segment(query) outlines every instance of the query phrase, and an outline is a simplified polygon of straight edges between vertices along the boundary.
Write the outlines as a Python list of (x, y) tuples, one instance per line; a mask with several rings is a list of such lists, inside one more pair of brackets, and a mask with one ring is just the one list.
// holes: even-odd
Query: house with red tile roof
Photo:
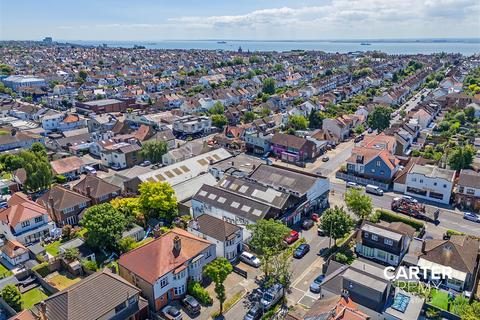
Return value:
[(174, 228), (156, 239), (121, 256), (118, 262), (119, 274), (125, 279), (142, 290), (143, 294), (147, 299), (151, 307), (157, 311), (172, 301), (183, 297), (186, 293), (188, 280), (201, 281), (203, 267), (216, 258), (216, 250), (215, 245), (182, 229)]
[(28, 260), (29, 260), (29, 252), (27, 248), (16, 240), (6, 240), (4, 244), (0, 249), (2, 258), (6, 260), (10, 265), (15, 266)]
[(7, 201), (8, 207), (0, 212), (0, 234), (3, 234), (7, 240), (13, 241), (15, 240), (23, 244), (28, 245), (36, 242), (50, 235), (50, 231), (55, 228), (55, 223), (51, 219), (46, 209), (42, 206), (34, 202), (21, 192), (17, 192)]

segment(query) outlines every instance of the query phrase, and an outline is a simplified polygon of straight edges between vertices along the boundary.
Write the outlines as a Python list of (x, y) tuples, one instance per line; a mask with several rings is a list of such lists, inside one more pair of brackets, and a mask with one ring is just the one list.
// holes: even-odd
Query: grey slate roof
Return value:
[(242, 228), (228, 222), (207, 214), (203, 214), (194, 220), (190, 221), (189, 226), (194, 229), (202, 233), (215, 239), (223, 242), (228, 239), (236, 235), (234, 234)]

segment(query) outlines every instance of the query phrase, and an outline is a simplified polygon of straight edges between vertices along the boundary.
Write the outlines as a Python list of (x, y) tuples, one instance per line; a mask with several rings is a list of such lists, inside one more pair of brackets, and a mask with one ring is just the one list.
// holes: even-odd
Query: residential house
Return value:
[(0, 130), (7, 134), (0, 134), (0, 152), (15, 149), (26, 149), (30, 148), (32, 144), (36, 142), (45, 143), (45, 137), (27, 132), (18, 132), (17, 129), (12, 129)]
[(46, 131), (60, 131), (60, 132), (78, 129), (86, 126), (86, 120), (78, 114), (68, 113), (58, 113), (58, 114), (46, 116), (42, 118), (42, 128)]
[(55, 223), (51, 220), (47, 211), (45, 208), (29, 199), (23, 192), (17, 192), (7, 201), (8, 207), (0, 212), (0, 233), (4, 235), (7, 240), (15, 240), (25, 245), (31, 244), (50, 236), (50, 232), (55, 228)]
[(63, 320), (94, 320), (98, 319), (107, 320), (118, 320), (122, 319), (135, 320), (145, 320), (149, 318), (148, 302), (142, 298), (140, 289), (131, 284), (118, 275), (113, 273), (106, 268), (89, 276), (65, 289), (54, 294), (38, 304), (29, 311), (34, 315), (34, 319)]
[(349, 298), (348, 294), (344, 293), (339, 296), (335, 295), (325, 299), (318, 299), (307, 312), (303, 318), (303, 320), (370, 320), (370, 317), (359, 309), (357, 304)]
[(399, 169), (400, 161), (386, 149), (382, 147), (376, 147), (370, 148), (359, 146), (361, 147), (353, 147), (352, 154), (347, 160), (347, 173), (352, 175), (385, 183), (389, 183)]
[(113, 199), (117, 197), (121, 194), (121, 188), (117, 186), (107, 182), (100, 178), (95, 175), (87, 174), (80, 182), (73, 186), (73, 190), (89, 198), (90, 198), (92, 205), (108, 202)]
[(216, 258), (216, 252), (215, 245), (182, 229), (174, 228), (156, 239), (121, 256), (118, 261), (119, 275), (142, 290), (143, 295), (148, 301), (153, 310), (158, 311), (173, 300), (179, 299), (185, 296), (188, 281), (203, 281), (203, 267)]
[(350, 133), (357, 125), (362, 124), (365, 120), (364, 116), (354, 115), (343, 115), (334, 119), (328, 118), (323, 120), (322, 125), (322, 130), (326, 132), (335, 137), (338, 142), (344, 141), (348, 139)]
[(414, 236), (415, 230), (414, 228), (401, 222), (387, 223), (383, 223), (375, 224), (367, 221), (365, 221), (357, 232), (356, 239), (356, 245), (355, 249), (356, 253), (364, 257), (382, 262), (394, 266), (398, 266), (408, 250), (410, 242)]
[(37, 198), (37, 203), (46, 208), (51, 217), (59, 226), (72, 225), (77, 225), (81, 217), (81, 213), (92, 203), (90, 198), (79, 193), (63, 187), (59, 185), (55, 185), (38, 199)]
[(114, 169), (121, 169), (128, 168), (141, 163), (144, 160), (140, 152), (141, 148), (138, 144), (134, 143), (131, 144), (126, 142), (120, 142), (112, 145), (106, 145), (101, 152), (102, 164), (106, 166), (110, 167)]
[(271, 151), (271, 141), (273, 137), (273, 134), (265, 134), (261, 132), (255, 132), (253, 133), (245, 133), (244, 139), (247, 152), (249, 152), (258, 155), (264, 155)]
[(277, 133), (272, 136), (271, 142), (271, 149), (274, 154), (283, 161), (295, 163), (302, 163), (309, 160), (316, 158), (319, 154), (316, 144), (312, 141), (304, 138), (293, 135), (285, 134), (281, 133)]
[(405, 194), (426, 200), (446, 204), (450, 204), (451, 195), (453, 188), (455, 174), (455, 170), (443, 169), (433, 165), (426, 165), (414, 164), (410, 169), (407, 175), (405, 183)]
[(480, 211), (480, 173), (475, 171), (466, 169), (461, 169), (459, 176), (458, 181), (455, 188), (455, 204), (463, 209), (469, 210)]
[(29, 254), (29, 250), (23, 245), (19, 242), (15, 240), (5, 240), (3, 245), (0, 249), (2, 258), (6, 261), (12, 266), (16, 266), (25, 262), (29, 260), (30, 258)]
[(216, 248), (216, 256), (225, 258), (232, 262), (236, 261), (243, 249), (243, 233), (241, 228), (231, 223), (207, 214), (203, 214), (190, 221), (188, 226), (187, 231), (210, 242), (215, 244)]
[(72, 156), (68, 157), (55, 160), (50, 162), (54, 175), (62, 175), (68, 178), (72, 178), (78, 176), (84, 172), (86, 164), (83, 159), (77, 156)]
[(173, 133), (176, 135), (185, 135), (204, 134), (210, 132), (212, 124), (211, 119), (206, 116), (185, 116), (179, 117), (174, 119), (173, 124)]

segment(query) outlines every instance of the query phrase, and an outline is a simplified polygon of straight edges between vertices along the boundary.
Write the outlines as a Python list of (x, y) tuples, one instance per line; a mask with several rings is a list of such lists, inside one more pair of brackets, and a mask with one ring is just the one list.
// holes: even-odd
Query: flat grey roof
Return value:
[(102, 106), (119, 103), (123, 102), (121, 100), (113, 99), (105, 99), (101, 100), (95, 100), (93, 101), (83, 102), (83, 104), (91, 106)]
[(423, 165), (415, 164), (412, 168), (410, 172), (410, 173), (414, 173), (421, 174), (427, 177), (434, 178), (441, 178), (452, 182), (455, 172), (454, 170), (442, 169), (436, 166), (428, 165)]

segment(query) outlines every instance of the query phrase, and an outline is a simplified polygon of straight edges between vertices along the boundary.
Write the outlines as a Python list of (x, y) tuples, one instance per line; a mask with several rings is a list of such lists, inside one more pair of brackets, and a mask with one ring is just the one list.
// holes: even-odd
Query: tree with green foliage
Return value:
[(22, 307), (22, 297), (20, 292), (17, 287), (13, 284), (7, 284), (1, 291), (1, 296), (5, 302), (17, 312), (21, 311)]
[(275, 79), (268, 77), (263, 80), (263, 86), (262, 91), (267, 94), (272, 95), (275, 93)]
[(0, 74), (5, 75), (11, 75), (13, 72), (13, 67), (9, 66), (11, 65), (4, 64), (0, 64)]
[(450, 167), (454, 170), (458, 170), (470, 168), (471, 164), (472, 165), (475, 153), (475, 149), (470, 145), (466, 145), (462, 147), (461, 146), (457, 147), (449, 154), (447, 162)]
[(466, 108), (465, 107), (464, 111), (466, 118), (469, 122), (473, 122), (475, 119), (475, 108), (472, 106), (470, 106)]
[(376, 106), (375, 106), (374, 110), (369, 114), (368, 119), (368, 124), (370, 128), (378, 130), (380, 132), (386, 129), (390, 126), (391, 114), (392, 113), (391, 108), (380, 105)]
[(357, 125), (353, 130), (354, 133), (358, 135), (362, 134), (365, 130), (365, 127), (361, 124), (359, 125)]
[(211, 116), (212, 124), (214, 126), (220, 129), (223, 129), (224, 126), (228, 124), (228, 119), (222, 114), (215, 114)]
[(220, 303), (220, 307), (219, 314), (222, 315), (223, 313), (223, 304), (226, 299), (226, 295), (225, 291), (224, 282), (229, 274), (233, 271), (233, 267), (227, 259), (223, 258), (218, 258), (206, 265), (203, 270), (203, 273), (212, 280), (216, 284), (214, 289), (216, 296)]
[(290, 115), (288, 119), (288, 127), (292, 128), (295, 130), (307, 130), (309, 125), (308, 121), (304, 116), (300, 115)]
[(83, 70), (81, 70), (78, 75), (79, 79), (81, 79), (81, 81), (85, 82), (88, 76), (87, 72)]
[(69, 261), (73, 261), (74, 260), (79, 256), (79, 252), (78, 248), (72, 247), (74, 248), (69, 248), (65, 249), (64, 254), (64, 258)]
[[(335, 240), (339, 239), (343, 237), (351, 231), (354, 225), (354, 221), (345, 211), (342, 207), (335, 206), (334, 208), (329, 208), (323, 213), (322, 218), (320, 223), (321, 229), (325, 230), (325, 233)], [(334, 244), (336, 246), (336, 240)]]
[(53, 178), (53, 172), (49, 161), (47, 156), (45, 147), (39, 143), (33, 143), (31, 150), (21, 151), (18, 156), (22, 159), (22, 166), (26, 172), (26, 179), (24, 186), (27, 190), (33, 192), (49, 188), (52, 182)]
[(86, 229), (88, 234), (86, 242), (89, 246), (95, 249), (106, 249), (111, 250), (116, 248), (118, 242), (122, 235), (122, 232), (125, 231), (126, 221), (124, 215), (119, 212), (109, 203), (105, 203), (101, 204), (95, 205), (86, 209), (83, 217), (79, 224)]
[(118, 242), (118, 249), (119, 249), (121, 253), (126, 253), (136, 248), (137, 244), (136, 240), (132, 237), (124, 237), (126, 238), (121, 238)]
[(226, 112), (225, 111), (223, 104), (221, 102), (217, 101), (218, 102), (215, 102), (213, 106), (208, 110), (208, 113), (211, 115), (217, 114), (218, 115), (222, 115)]
[(143, 158), (148, 160), (155, 164), (161, 162), (162, 160), (162, 156), (168, 152), (168, 144), (164, 141), (157, 141), (153, 140), (151, 141), (147, 141), (142, 144), (141, 154)]
[(276, 64), (275, 64), (273, 68), (275, 70), (273, 71), (279, 72), (284, 70), (284, 66), (282, 64), (278, 63)]
[(373, 209), (372, 200), (368, 195), (364, 194), (358, 190), (351, 188), (344, 194), (344, 198), (347, 208), (357, 216), (361, 221), (368, 218), (372, 213)]
[(322, 126), (323, 120), (324, 118), (322, 113), (313, 109), (312, 109), (309, 115), (309, 120), (308, 118), (309, 123), (309, 127), (312, 129), (320, 129)]
[(280, 253), (285, 247), (284, 238), (290, 233), (290, 229), (287, 226), (280, 222), (272, 219), (267, 220), (265, 219), (260, 219), (255, 224), (247, 225), (247, 229), (253, 233), (249, 244), (255, 250), (262, 262), (261, 268), (266, 277), (268, 277), (272, 268), (271, 264), (273, 257)]
[(245, 123), (249, 123), (253, 121), (254, 119), (255, 121), (255, 113), (251, 111), (246, 111), (248, 112), (245, 112), (242, 118), (242, 121)]
[(134, 222), (138, 224), (145, 227), (146, 225), (145, 216), (140, 205), (138, 198), (115, 198), (110, 201), (111, 205), (118, 211), (124, 215), (127, 222), (127, 226), (131, 226)]
[(177, 202), (173, 188), (166, 182), (151, 182), (147, 181), (140, 184), (139, 187), (139, 203), (147, 218), (161, 218), (170, 221), (178, 215), (178, 211)]

